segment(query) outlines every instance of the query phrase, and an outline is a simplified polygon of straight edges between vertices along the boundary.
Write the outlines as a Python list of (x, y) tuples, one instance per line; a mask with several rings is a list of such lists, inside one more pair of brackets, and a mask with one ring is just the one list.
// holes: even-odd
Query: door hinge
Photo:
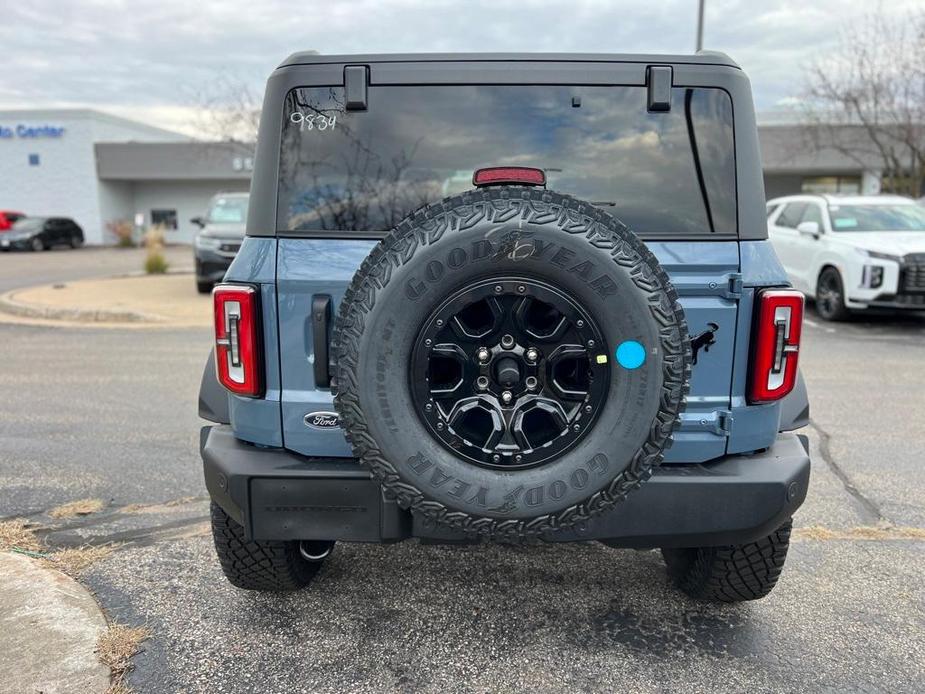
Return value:
[(734, 418), (730, 410), (716, 410), (709, 412), (687, 412), (682, 415), (682, 421), (681, 430), (687, 432), (706, 432), (722, 437), (727, 437), (731, 435)]
[(718, 296), (726, 299), (735, 300), (741, 298), (743, 291), (743, 279), (740, 273), (733, 272), (718, 275), (686, 277), (682, 274), (672, 278), (675, 288), (680, 296)]
[(715, 434), (722, 436), (730, 436), (732, 432), (732, 428), (734, 420), (731, 411), (725, 410), (721, 410), (717, 412)]
[(741, 274), (737, 273), (733, 273), (727, 276), (728, 279), (726, 289), (722, 296), (728, 299), (737, 299), (741, 298), (743, 291), (743, 279)]

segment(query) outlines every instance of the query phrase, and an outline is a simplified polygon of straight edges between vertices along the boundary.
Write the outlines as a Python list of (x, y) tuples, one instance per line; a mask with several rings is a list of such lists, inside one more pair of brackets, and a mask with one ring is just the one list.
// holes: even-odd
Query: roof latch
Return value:
[(359, 65), (355, 66), (345, 66), (344, 71), (345, 99), (345, 106), (346, 110), (366, 110), (368, 106), (368, 67), (364, 65)]
[(670, 105), (672, 81), (672, 67), (652, 65), (647, 67), (646, 81), (647, 85), (647, 111), (652, 112), (665, 112), (670, 111)]

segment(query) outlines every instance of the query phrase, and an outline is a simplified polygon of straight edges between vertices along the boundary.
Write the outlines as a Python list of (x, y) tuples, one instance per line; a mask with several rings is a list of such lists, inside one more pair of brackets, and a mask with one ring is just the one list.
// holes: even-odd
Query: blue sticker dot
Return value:
[(623, 367), (627, 369), (635, 369), (641, 366), (645, 362), (646, 356), (646, 351), (642, 344), (633, 340), (623, 341), (617, 348), (616, 353), (617, 362)]

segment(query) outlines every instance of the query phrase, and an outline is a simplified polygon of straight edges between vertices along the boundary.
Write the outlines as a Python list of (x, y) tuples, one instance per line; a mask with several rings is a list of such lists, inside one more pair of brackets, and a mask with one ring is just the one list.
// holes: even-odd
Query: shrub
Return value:
[(143, 245), (149, 250), (153, 248), (159, 249), (159, 250), (164, 248), (166, 236), (165, 231), (162, 226), (152, 226), (147, 229), (143, 236)]
[(147, 274), (165, 274), (168, 268), (168, 264), (163, 254), (158, 251), (153, 253), (149, 250), (144, 263), (144, 268)]
[(116, 238), (117, 246), (124, 248), (134, 247), (136, 244), (134, 238), (134, 229), (132, 224), (126, 220), (113, 220), (106, 223), (106, 229)]
[(144, 266), (146, 273), (151, 274), (162, 274), (166, 272), (168, 268), (168, 264), (163, 253), (165, 233), (162, 227), (150, 227), (144, 235), (143, 242), (147, 251)]

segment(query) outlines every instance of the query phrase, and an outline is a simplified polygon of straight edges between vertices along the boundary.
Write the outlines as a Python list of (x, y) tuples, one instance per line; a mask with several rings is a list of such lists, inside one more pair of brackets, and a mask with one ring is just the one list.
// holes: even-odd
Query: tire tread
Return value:
[(739, 545), (676, 550), (662, 549), (671, 579), (683, 592), (696, 599), (717, 602), (735, 602), (759, 599), (768, 595), (778, 582), (786, 559), (793, 522), (789, 521), (770, 535), (750, 543)]
[(210, 510), (213, 539), (222, 569), (229, 582), (242, 589), (264, 591), (295, 591), (308, 584), (320, 568), (321, 564), (307, 561), (300, 554), (297, 541), (265, 541), (247, 540), (244, 535), (244, 529), (213, 501)]

